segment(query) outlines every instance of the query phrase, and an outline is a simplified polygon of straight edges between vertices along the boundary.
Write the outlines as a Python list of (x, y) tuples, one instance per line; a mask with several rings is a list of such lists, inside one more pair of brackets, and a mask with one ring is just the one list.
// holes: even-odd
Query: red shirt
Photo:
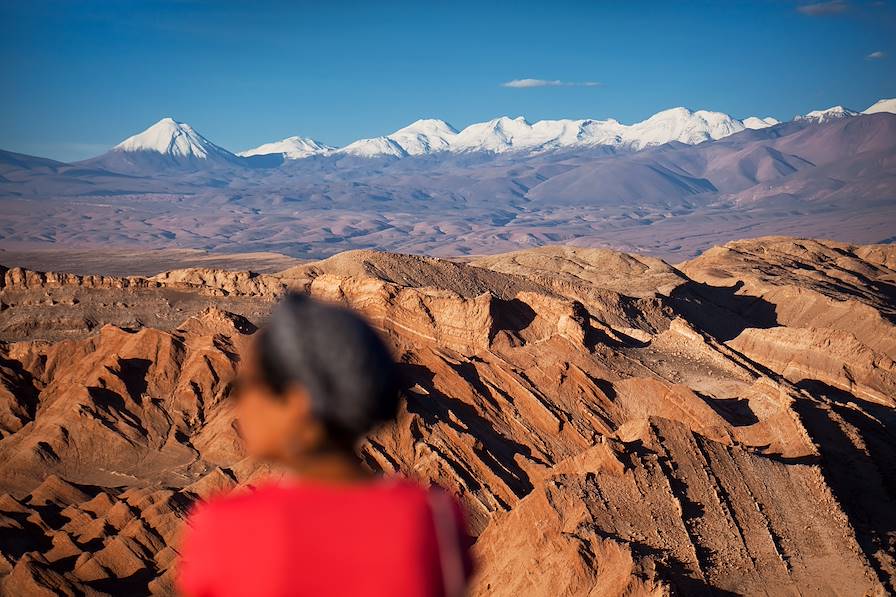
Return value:
[(265, 485), (249, 492), (215, 498), (196, 507), (188, 519), (178, 577), (178, 589), (191, 597), (243, 596), (327, 596), (346, 595), (423, 597), (461, 594), (471, 569), (461, 511), (454, 500), (441, 491), (429, 491), (406, 481), (385, 480), (366, 484), (338, 485), (292, 482)]

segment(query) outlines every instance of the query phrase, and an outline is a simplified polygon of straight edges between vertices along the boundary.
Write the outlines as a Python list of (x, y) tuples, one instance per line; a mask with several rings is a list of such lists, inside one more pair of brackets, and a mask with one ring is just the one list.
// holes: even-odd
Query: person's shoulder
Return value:
[(187, 516), (180, 547), (181, 558), (177, 579), (178, 587), (182, 593), (195, 595), (216, 593), (213, 589), (219, 581), (218, 572), (221, 568), (228, 565), (239, 551), (239, 542), (244, 537), (245, 524), (250, 524), (256, 511), (264, 507), (257, 502), (264, 499), (266, 488), (260, 488), (261, 493), (250, 488), (242, 488), (231, 492), (212, 496), (195, 502)]
[(221, 520), (236, 517), (242, 517), (248, 512), (255, 509), (263, 509), (269, 506), (272, 500), (276, 499), (277, 487), (271, 484), (265, 484), (257, 487), (244, 487), (225, 493), (218, 494), (197, 502), (193, 507), (190, 514), (190, 519), (197, 523), (214, 520)]

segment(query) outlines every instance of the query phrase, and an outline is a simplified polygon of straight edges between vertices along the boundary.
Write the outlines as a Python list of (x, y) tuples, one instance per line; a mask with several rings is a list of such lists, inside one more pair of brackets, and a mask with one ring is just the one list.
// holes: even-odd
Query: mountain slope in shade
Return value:
[(255, 148), (246, 150), (238, 153), (239, 156), (246, 157), (275, 154), (280, 154), (287, 159), (300, 159), (314, 155), (321, 155), (330, 153), (337, 148), (319, 142), (313, 139), (299, 136), (292, 136), (280, 141), (263, 144)]
[(39, 157), (8, 151), (0, 150), (0, 173), (5, 173), (16, 170), (29, 171), (41, 170), (49, 172), (55, 171), (61, 167), (67, 166), (65, 163), (46, 158)]
[(891, 99), (882, 99), (863, 111), (863, 114), (870, 114), (883, 112), (896, 114), (896, 97)]

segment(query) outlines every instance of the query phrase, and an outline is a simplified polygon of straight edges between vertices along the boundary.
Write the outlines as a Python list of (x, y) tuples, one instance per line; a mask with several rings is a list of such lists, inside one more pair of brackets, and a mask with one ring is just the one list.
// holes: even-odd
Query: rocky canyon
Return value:
[(467, 510), (477, 566), (472, 595), (887, 595), (896, 590), (896, 247), (769, 236), (717, 246), (682, 264), (606, 249), (556, 245), (497, 255), (448, 259), (358, 250), (268, 273), (192, 267), (139, 276), (37, 271), (4, 263), (0, 277), (0, 594), (13, 595), (171, 594), (181, 528), (192, 503), (222, 490), (243, 490), (274, 471), (245, 459), (234, 426), (230, 392), (241, 355), (279, 297), (292, 290), (362, 311), (389, 342), (404, 378), (398, 419), (368, 435), (357, 455), (371, 470), (439, 485), (456, 494)]

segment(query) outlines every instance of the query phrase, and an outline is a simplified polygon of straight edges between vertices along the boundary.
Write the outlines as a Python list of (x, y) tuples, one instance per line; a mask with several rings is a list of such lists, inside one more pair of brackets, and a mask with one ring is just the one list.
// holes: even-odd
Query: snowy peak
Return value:
[(629, 126), (626, 136), (633, 147), (640, 148), (676, 141), (688, 144), (696, 144), (704, 141), (719, 139), (743, 130), (745, 127), (742, 122), (724, 113), (702, 110), (693, 112), (682, 107), (661, 111), (642, 122)]
[(488, 151), (498, 153), (516, 148), (533, 147), (541, 144), (532, 130), (532, 126), (522, 116), (514, 118), (504, 116), (482, 123), (473, 124), (465, 128), (457, 135), (453, 149), (457, 151)]
[(748, 129), (761, 129), (780, 124), (780, 121), (772, 117), (759, 117), (751, 116), (742, 120), (743, 125)]
[(452, 126), (443, 120), (435, 119), (420, 119), (409, 125), (398, 130), (387, 136), (358, 140), (338, 150), (338, 153), (367, 157), (383, 156), (402, 157), (409, 155), (422, 155), (451, 149), (457, 132)]
[(328, 154), (335, 150), (336, 148), (321, 143), (313, 139), (297, 136), (292, 136), (282, 140), (264, 144), (252, 149), (246, 150), (237, 154), (243, 157), (248, 157), (260, 155), (280, 154), (287, 159), (300, 159), (315, 155)]
[(798, 115), (793, 119), (796, 121), (809, 121), (817, 123), (822, 123), (843, 118), (855, 116), (860, 113), (845, 108), (839, 105), (823, 110), (818, 110), (812, 111), (804, 115)]
[(891, 99), (881, 99), (871, 106), (862, 112), (863, 114), (886, 113), (892, 113), (896, 114), (896, 98)]
[(155, 152), (169, 157), (180, 158), (208, 159), (215, 156), (228, 158), (232, 158), (233, 154), (209, 141), (193, 129), (189, 124), (178, 122), (169, 117), (162, 119), (144, 131), (128, 138), (114, 147), (112, 151), (133, 152)]
[(384, 156), (399, 157), (403, 157), (409, 155), (407, 151), (395, 141), (387, 137), (375, 137), (377, 138), (363, 139), (354, 142), (334, 152), (340, 154), (352, 155), (360, 157), (380, 157)]
[(440, 119), (419, 119), (413, 123), (396, 131), (388, 136), (393, 137), (404, 134), (416, 134), (448, 137), (457, 134), (458, 131), (448, 123)]
[(445, 121), (438, 119), (421, 119), (389, 135), (388, 139), (396, 143), (409, 155), (419, 155), (440, 151), (449, 150), (458, 131)]

